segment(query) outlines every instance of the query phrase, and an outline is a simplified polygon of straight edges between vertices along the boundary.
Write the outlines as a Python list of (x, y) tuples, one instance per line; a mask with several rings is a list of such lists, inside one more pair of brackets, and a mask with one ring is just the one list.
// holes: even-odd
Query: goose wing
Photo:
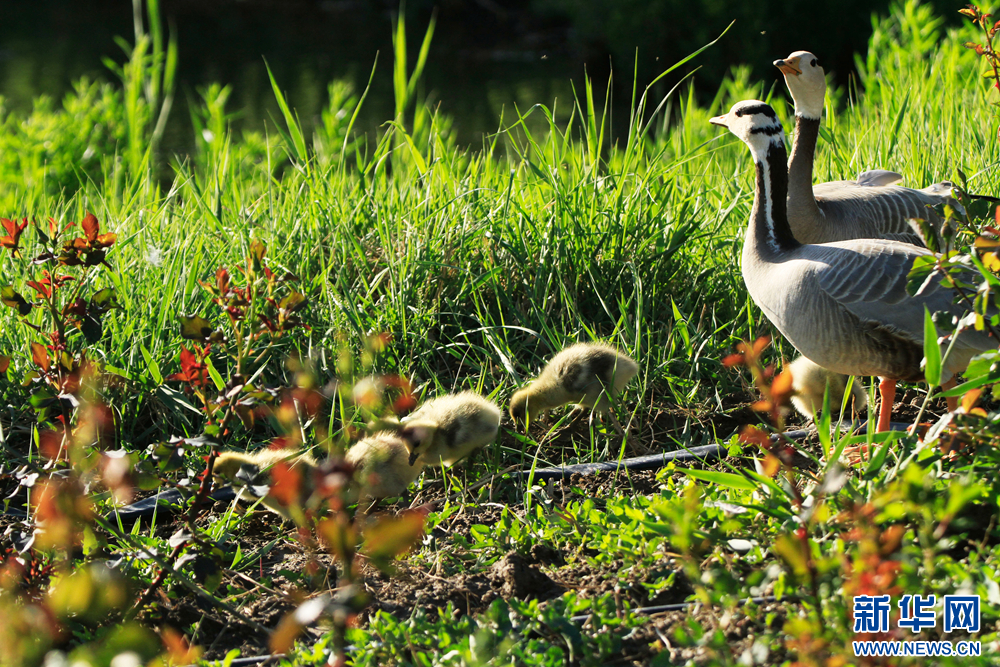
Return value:
[(941, 223), (941, 218), (932, 207), (946, 203), (954, 207), (957, 203), (950, 196), (950, 188), (941, 184), (922, 190), (893, 186), (862, 186), (850, 180), (817, 184), (813, 189), (817, 205), (826, 219), (843, 228), (844, 238), (900, 238), (901, 234), (909, 239), (922, 237), (919, 225), (909, 222), (917, 218), (927, 220), (937, 229)]
[(903, 180), (903, 176), (897, 172), (879, 169), (867, 171), (858, 174), (855, 182), (858, 186), (865, 187), (878, 187), (892, 185)]
[[(919, 294), (912, 296), (907, 293), (906, 286), (909, 272), (916, 257), (931, 254), (928, 250), (910, 245), (896, 242), (859, 240), (811, 246), (807, 246), (807, 256), (814, 264), (815, 278), (820, 289), (842, 307), (862, 321), (889, 328), (901, 336), (922, 346), (925, 308), (932, 313), (943, 311), (958, 316), (966, 314), (962, 308), (954, 303), (954, 291), (940, 284), (940, 279), (931, 279)], [(984, 332), (966, 331), (961, 339), (971, 347), (983, 350), (995, 346)]]

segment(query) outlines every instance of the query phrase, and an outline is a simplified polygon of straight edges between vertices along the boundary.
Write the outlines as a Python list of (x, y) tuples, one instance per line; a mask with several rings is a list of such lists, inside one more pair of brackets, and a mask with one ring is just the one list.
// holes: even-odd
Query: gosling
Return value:
[(502, 410), (493, 402), (471, 391), (464, 391), (459, 393), (442, 396), (429, 401), (401, 421), (399, 432), (409, 451), (409, 465), (414, 465), (418, 460), (429, 466), (450, 466), (497, 439)]
[[(785, 368), (792, 373), (792, 404), (797, 411), (809, 419), (815, 420), (815, 415), (822, 409), (825, 392), (829, 386), (829, 398), (832, 414), (839, 414), (844, 398), (848, 376), (827, 370), (808, 359), (800, 356)], [(867, 395), (861, 382), (856, 378), (851, 387), (851, 396), (848, 400), (848, 408), (853, 416), (867, 409)]]
[(267, 493), (273, 483), (269, 471), (276, 463), (283, 463), (311, 477), (309, 473), (317, 467), (317, 461), (307, 452), (294, 452), (288, 449), (279, 449), (265, 448), (252, 453), (227, 451), (219, 454), (216, 458), (213, 468), (213, 474), (235, 485), (245, 487), (255, 496), (262, 498), (261, 502), (268, 510), (288, 519), (292, 518), (288, 509)]
[(365, 438), (353, 445), (347, 452), (345, 458), (355, 468), (354, 479), (359, 485), (361, 498), (376, 502), (387, 497), (394, 497), (402, 495), (421, 473), (424, 464), (422, 460), (411, 461), (411, 454), (407, 443), (399, 434), (388, 431), (381, 431)]
[(621, 437), (625, 437), (624, 431), (611, 410), (611, 400), (637, 375), (639, 367), (636, 362), (611, 346), (601, 343), (577, 343), (563, 350), (552, 358), (535, 381), (515, 393), (511, 399), (510, 414), (514, 421), (520, 423), (529, 422), (542, 413), (553, 408), (572, 403), (611, 417), (613, 424)]

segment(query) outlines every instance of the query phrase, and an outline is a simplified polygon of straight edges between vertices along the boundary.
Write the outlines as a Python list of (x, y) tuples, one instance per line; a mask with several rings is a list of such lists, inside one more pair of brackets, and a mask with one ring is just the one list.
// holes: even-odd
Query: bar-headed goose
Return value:
[[(907, 275), (916, 257), (931, 254), (925, 248), (890, 240), (859, 239), (815, 245), (802, 244), (793, 236), (786, 209), (788, 178), (783, 130), (771, 106), (759, 101), (745, 101), (735, 104), (727, 114), (710, 119), (713, 124), (726, 127), (750, 148), (756, 167), (755, 196), (742, 251), (742, 273), (750, 295), (774, 326), (805, 356), (830, 371), (851, 375), (880, 376), (881, 401), (878, 430), (888, 430), (896, 380), (922, 380), (924, 310), (963, 314), (953, 303), (953, 293), (936, 279), (929, 280), (919, 295), (911, 296), (906, 293)], [(960, 333), (944, 363), (941, 380), (947, 380), (965, 368), (973, 355), (997, 345), (986, 333), (967, 330)]]
[(575, 404), (592, 409), (598, 413), (609, 414), (616, 429), (623, 438), (624, 432), (610, 408), (610, 397), (617, 396), (638, 372), (639, 368), (636, 362), (613, 347), (602, 343), (577, 343), (557, 353), (533, 382), (513, 395), (510, 406), (510, 414), (515, 422), (529, 422), (545, 411), (567, 404)]
[[(828, 371), (805, 357), (800, 356), (785, 368), (792, 374), (792, 390), (791, 401), (794, 408), (801, 414), (810, 419), (815, 419), (816, 415), (822, 409), (825, 393), (829, 391), (830, 408), (834, 415), (839, 414), (847, 386), (848, 376)], [(867, 395), (859, 379), (854, 380), (847, 403), (847, 409), (853, 415), (858, 414), (867, 407)]]
[(450, 466), (496, 439), (502, 412), (496, 404), (471, 391), (438, 397), (428, 402), (400, 422), (399, 432), (409, 451), (409, 461), (411, 465), (419, 459), (425, 464), (434, 466), (443, 464)]
[(935, 230), (940, 229), (941, 217), (931, 207), (946, 203), (954, 207), (959, 206), (951, 196), (952, 184), (944, 182), (919, 190), (893, 185), (903, 178), (896, 172), (877, 170), (862, 173), (854, 181), (835, 181), (813, 184), (813, 171), (815, 154), (826, 90), (825, 72), (814, 55), (806, 51), (796, 51), (786, 58), (773, 61), (781, 71), (795, 104), (795, 133), (788, 169), (788, 220), (794, 237), (802, 243), (822, 243), (860, 238), (881, 238), (898, 240), (916, 245), (925, 245), (919, 226), (908, 221), (917, 218), (927, 220)]

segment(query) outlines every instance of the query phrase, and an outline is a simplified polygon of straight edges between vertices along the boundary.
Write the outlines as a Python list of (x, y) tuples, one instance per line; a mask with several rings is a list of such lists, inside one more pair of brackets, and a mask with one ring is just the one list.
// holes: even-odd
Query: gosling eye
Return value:
[(811, 63), (810, 63), (812, 67), (816, 67), (818, 64), (818, 60), (814, 58), (815, 59), (812, 59)]

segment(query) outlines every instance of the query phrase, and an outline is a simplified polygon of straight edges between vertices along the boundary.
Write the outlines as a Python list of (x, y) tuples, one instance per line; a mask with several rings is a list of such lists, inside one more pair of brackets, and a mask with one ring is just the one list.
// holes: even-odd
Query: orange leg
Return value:
[(880, 378), (879, 388), (881, 399), (878, 419), (877, 432), (889, 431), (890, 427), (892, 409), (896, 390), (896, 383), (893, 378)]
[[(949, 412), (955, 412), (958, 408), (958, 397), (948, 397), (946, 400)], [(957, 383), (954, 377), (941, 385), (942, 390), (946, 391), (955, 387)]]

